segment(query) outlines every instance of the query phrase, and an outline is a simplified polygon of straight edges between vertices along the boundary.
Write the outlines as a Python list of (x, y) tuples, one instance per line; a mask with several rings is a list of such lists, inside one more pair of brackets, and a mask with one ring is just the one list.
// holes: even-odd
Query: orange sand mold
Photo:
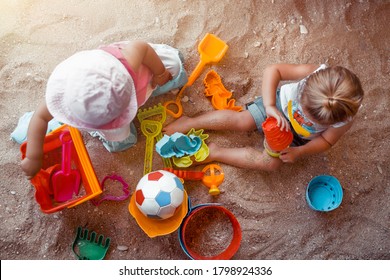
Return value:
[(224, 86), (220, 77), (214, 70), (210, 70), (206, 75), (204, 79), (205, 91), (205, 95), (211, 98), (211, 102), (214, 108), (218, 110), (228, 109), (230, 110), (239, 111), (243, 110), (241, 106), (235, 106), (235, 99), (230, 99), (228, 102), (228, 99), (232, 97), (232, 92), (228, 91)]

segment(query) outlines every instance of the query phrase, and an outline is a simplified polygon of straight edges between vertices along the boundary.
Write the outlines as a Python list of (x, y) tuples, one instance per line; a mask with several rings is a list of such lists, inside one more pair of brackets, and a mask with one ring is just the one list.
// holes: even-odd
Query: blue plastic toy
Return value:
[(309, 183), (306, 190), (306, 199), (311, 209), (323, 212), (328, 212), (333, 210), (337, 208), (341, 204), (343, 196), (343, 191), (340, 183), (335, 177), (328, 175), (322, 175), (313, 178)]
[(174, 156), (177, 157), (182, 157), (188, 155), (192, 155), (196, 153), (200, 148), (202, 144), (202, 140), (199, 136), (191, 135), (188, 136), (181, 133), (177, 132), (170, 136), (164, 135), (162, 139), (156, 143), (156, 150), (159, 154), (161, 156), (165, 158), (169, 158)]

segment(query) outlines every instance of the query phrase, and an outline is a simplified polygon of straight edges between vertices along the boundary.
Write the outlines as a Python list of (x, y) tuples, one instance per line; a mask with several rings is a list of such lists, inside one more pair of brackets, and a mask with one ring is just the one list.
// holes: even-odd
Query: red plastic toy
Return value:
[(164, 170), (168, 171), (174, 174), (178, 177), (184, 180), (202, 180), (204, 176), (204, 172), (202, 171), (198, 171), (182, 170), (178, 170), (171, 168), (164, 168)]
[[(43, 150), (44, 155), (43, 158), (42, 168), (35, 177), (31, 180), (31, 184), (35, 187), (36, 191), (35, 196), (36, 200), (40, 206), (42, 212), (48, 214), (56, 212), (68, 207), (68, 208), (73, 207), (97, 196), (102, 193), (99, 182), (98, 181), (80, 132), (75, 128), (64, 125), (45, 136)], [(81, 183), (80, 194), (67, 201), (63, 202), (54, 201), (52, 185), (50, 184), (52, 174), (57, 171), (62, 159), (62, 143), (60, 139), (60, 135), (69, 130), (73, 142), (71, 146), (72, 151), (71, 156), (72, 164), (80, 171), (81, 179)], [(26, 155), (27, 142), (24, 142), (20, 148), (23, 159)]]

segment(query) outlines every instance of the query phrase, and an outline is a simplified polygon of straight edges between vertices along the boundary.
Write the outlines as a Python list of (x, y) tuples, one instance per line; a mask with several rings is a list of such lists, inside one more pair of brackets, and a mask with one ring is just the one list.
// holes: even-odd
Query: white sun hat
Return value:
[[(137, 111), (137, 101), (134, 83), (129, 73), (122, 63), (116, 58), (110, 54), (102, 50), (90, 50), (78, 52), (59, 64), (54, 70), (48, 80), (46, 91), (46, 101), (48, 109), (51, 114), (56, 120), (74, 127), (87, 130), (104, 130), (107, 140), (114, 141), (122, 140), (128, 136), (130, 131), (130, 123), (136, 115)], [(112, 129), (113, 135), (109, 135)]]

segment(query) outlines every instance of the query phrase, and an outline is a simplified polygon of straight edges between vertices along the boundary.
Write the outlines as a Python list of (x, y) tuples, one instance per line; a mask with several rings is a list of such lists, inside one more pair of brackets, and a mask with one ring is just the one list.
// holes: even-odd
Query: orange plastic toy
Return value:
[(224, 86), (220, 77), (214, 70), (210, 70), (206, 75), (203, 81), (205, 86), (205, 95), (211, 98), (211, 102), (214, 108), (218, 110), (228, 109), (236, 111), (240, 111), (244, 108), (235, 105), (235, 100), (233, 99), (227, 100), (232, 97), (232, 92), (228, 91)]
[[(43, 151), (44, 152), (42, 169), (38, 173), (31, 181), (31, 184), (36, 188), (35, 196), (36, 200), (40, 206), (42, 212), (48, 214), (56, 212), (68, 207), (69, 208), (80, 204), (102, 193), (101, 188), (90, 160), (89, 156), (82, 139), (81, 133), (75, 128), (64, 125), (45, 136)], [(62, 143), (59, 136), (65, 131), (69, 131), (73, 142), (71, 146), (72, 151), (72, 155), (71, 159), (72, 165), (80, 171), (81, 177), (81, 183), (80, 194), (67, 201), (60, 203), (54, 200), (53, 195), (53, 190), (50, 184), (52, 174), (58, 171), (62, 158)], [(27, 142), (24, 142), (20, 148), (23, 159), (26, 153)]]
[(293, 139), (293, 135), (291, 131), (284, 131), (286, 130), (281, 131), (277, 125), (277, 121), (274, 117), (269, 117), (263, 122), (262, 127), (265, 137), (264, 145), (266, 150), (268, 154), (274, 157), (279, 157), (279, 152), (286, 148), (292, 143)]
[[(201, 73), (205, 65), (212, 63), (216, 63), (220, 61), (223, 57), (228, 49), (228, 45), (223, 41), (214, 35), (209, 33), (208, 32), (198, 45), (198, 51), (200, 55), (200, 60), (196, 67), (189, 77), (187, 82), (182, 88), (178, 94), (175, 100), (164, 103), (165, 109), (166, 107), (166, 112), (175, 118), (181, 117), (183, 110), (181, 103), (181, 99), (185, 89), (193, 84), (198, 77)], [(177, 107), (177, 112), (170, 110), (169, 107)]]
[(202, 183), (209, 188), (209, 194), (212, 195), (216, 195), (220, 194), (220, 191), (218, 187), (223, 181), (224, 179), (224, 173), (222, 169), (219, 165), (215, 164), (209, 164), (203, 168), (202, 172), (204, 172), (204, 176), (202, 180)]

